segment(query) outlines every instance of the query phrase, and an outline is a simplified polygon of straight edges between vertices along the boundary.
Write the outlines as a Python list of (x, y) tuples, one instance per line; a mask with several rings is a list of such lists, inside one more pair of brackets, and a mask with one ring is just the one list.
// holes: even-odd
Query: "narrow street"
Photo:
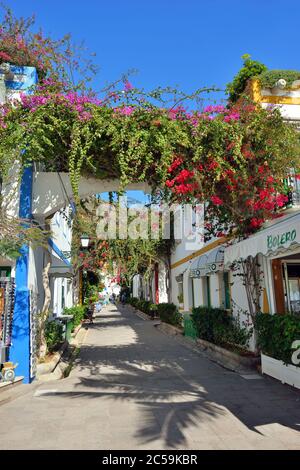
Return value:
[(154, 329), (153, 322), (143, 320), (126, 307), (116, 307), (112, 305), (102, 310), (94, 324), (90, 326), (76, 363), (68, 379), (42, 384), (25, 395), (0, 407), (0, 449), (233, 449), (300, 449), (300, 393), (269, 378), (248, 379), (220, 367), (176, 340)]

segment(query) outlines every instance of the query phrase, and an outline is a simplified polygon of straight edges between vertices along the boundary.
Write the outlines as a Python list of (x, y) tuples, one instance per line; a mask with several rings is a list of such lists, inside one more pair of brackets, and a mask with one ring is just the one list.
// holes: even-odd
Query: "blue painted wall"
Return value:
[[(29, 247), (24, 244), (21, 250), (21, 254), (16, 263), (16, 270), (15, 281), (16, 285), (15, 294), (15, 304), (12, 329), (12, 344), (9, 355), (9, 359), (15, 363), (19, 363), (15, 374), (24, 376), (24, 383), (29, 383), (33, 379), (30, 375), (30, 292), (28, 286), (29, 260)], [(26, 219), (30, 220), (32, 216), (32, 184), (33, 172), (31, 167), (27, 167), (24, 171), (21, 182), (20, 189), (20, 196), (19, 215), (22, 219)], [(22, 82), (16, 81), (6, 82), (7, 88), (17, 91), (20, 90), (30, 93), (33, 85), (37, 83), (37, 76), (35, 68), (31, 67), (12, 67), (12, 71), (17, 74), (21, 74), (26, 76), (26, 81)]]

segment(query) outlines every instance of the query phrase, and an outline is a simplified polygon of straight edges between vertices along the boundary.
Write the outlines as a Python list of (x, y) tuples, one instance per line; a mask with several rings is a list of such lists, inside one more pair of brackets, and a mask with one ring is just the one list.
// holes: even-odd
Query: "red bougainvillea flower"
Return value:
[(179, 183), (183, 183), (189, 178), (194, 176), (194, 173), (195, 172), (184, 169), (176, 176), (175, 181)]
[(217, 161), (213, 160), (208, 166), (208, 170), (213, 170), (219, 167), (219, 163)]
[(174, 179), (172, 180), (167, 180), (166, 183), (165, 183), (168, 188), (172, 188), (174, 185), (175, 181)]
[(217, 196), (212, 196), (211, 198), (211, 202), (215, 205), (220, 206), (218, 205), (223, 205), (223, 200)]
[(168, 172), (171, 173), (174, 171), (183, 163), (183, 159), (181, 157), (177, 157), (173, 162), (168, 169)]
[(257, 218), (255, 217), (251, 219), (250, 223), (250, 227), (256, 229), (260, 228), (263, 225), (264, 221), (263, 219)]
[(288, 197), (285, 195), (281, 194), (276, 197), (276, 205), (279, 207), (283, 207), (288, 201)]

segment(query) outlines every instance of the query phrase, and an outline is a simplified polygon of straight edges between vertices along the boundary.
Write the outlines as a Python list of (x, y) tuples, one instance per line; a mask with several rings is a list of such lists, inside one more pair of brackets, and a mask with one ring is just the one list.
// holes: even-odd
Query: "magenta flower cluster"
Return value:
[(93, 97), (88, 96), (84, 95), (80, 95), (75, 92), (71, 91), (67, 93), (48, 94), (42, 95), (29, 95), (21, 94), (20, 97), (21, 103), (24, 108), (30, 110), (30, 112), (35, 112), (39, 108), (52, 102), (53, 103), (65, 106), (72, 111), (75, 111), (78, 115), (79, 120), (84, 121), (92, 119), (92, 114), (90, 109), (88, 105), (91, 104), (99, 106), (101, 105), (101, 101)]

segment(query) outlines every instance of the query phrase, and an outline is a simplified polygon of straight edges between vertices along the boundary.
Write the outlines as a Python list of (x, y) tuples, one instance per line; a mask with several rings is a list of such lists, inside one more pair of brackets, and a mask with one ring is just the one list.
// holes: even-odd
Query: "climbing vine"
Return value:
[[(78, 202), (78, 188), (80, 175), (93, 176), (101, 179), (114, 178), (120, 179), (122, 189), (129, 182), (147, 181), (154, 189), (159, 189), (162, 197), (206, 203), (208, 228), (213, 233), (237, 231), (240, 236), (246, 235), (260, 228), (265, 220), (275, 216), (287, 200), (281, 180), (289, 174), (290, 167), (299, 168), (299, 139), (295, 130), (284, 121), (277, 109), (262, 109), (247, 101), (233, 105), (249, 77), (265, 71), (265, 66), (252, 60), (248, 56), (244, 57), (244, 67), (228, 88), (231, 97), (227, 106), (199, 106), (196, 99), (215, 89), (205, 87), (188, 96), (175, 90), (159, 88), (148, 93), (133, 86), (125, 76), (107, 88), (97, 97), (81, 88), (70, 86), (70, 81), (63, 81), (63, 74), (51, 73), (52, 55), (45, 51), (45, 69), (48, 75), (42, 76), (39, 83), (30, 95), (21, 95), (19, 100), (6, 103), (0, 109), (0, 173), (5, 180), (13, 164), (19, 161), (20, 169), (32, 162), (38, 163), (46, 171), (62, 171), (69, 172), (74, 195)], [(11, 31), (15, 31), (8, 20), (6, 26), (2, 28), (2, 42), (8, 37), (13, 40)], [(20, 33), (29, 52), (31, 45), (31, 37)], [(11, 62), (17, 55), (17, 47), (11, 50)], [(15, 59), (21, 64), (25, 57), (35, 65), (27, 54), (21, 59)], [(22, 31), (23, 26), (16, 22), (16, 28)]]

